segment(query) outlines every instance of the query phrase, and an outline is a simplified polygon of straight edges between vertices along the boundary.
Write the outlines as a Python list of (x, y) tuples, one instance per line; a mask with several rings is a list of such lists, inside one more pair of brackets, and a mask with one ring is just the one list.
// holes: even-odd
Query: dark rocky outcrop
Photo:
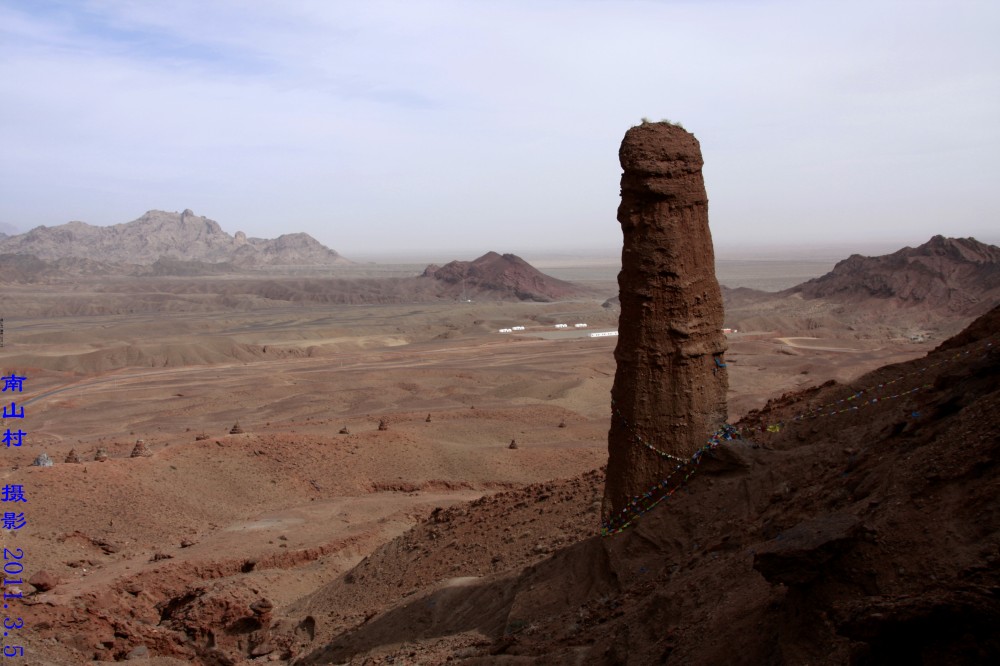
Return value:
[(687, 460), (726, 420), (727, 373), (722, 354), (726, 350), (721, 293), (715, 276), (714, 253), (708, 222), (708, 202), (701, 171), (703, 163), (697, 138), (671, 123), (645, 123), (627, 131), (618, 154), (624, 171), (621, 181), (622, 200), (617, 213), (624, 237), (619, 285), (621, 310), (616, 351), (617, 370), (612, 391), (612, 425), (609, 434), (609, 455), (604, 512), (605, 517), (617, 516), (629, 505), (629, 499), (640, 495), (665, 478), (677, 462), (659, 457), (642, 444), (642, 440), (671, 455)]
[(808, 583), (819, 577), (838, 554), (853, 543), (861, 523), (854, 515), (843, 513), (810, 519), (781, 533), (777, 537), (757, 548), (754, 554), (753, 567), (770, 582), (788, 585), (798, 585)]

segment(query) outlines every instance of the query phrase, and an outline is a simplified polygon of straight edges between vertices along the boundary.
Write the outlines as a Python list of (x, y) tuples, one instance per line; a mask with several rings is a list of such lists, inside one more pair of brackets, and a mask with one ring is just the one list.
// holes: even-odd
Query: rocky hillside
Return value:
[(907, 247), (888, 255), (873, 257), (854, 255), (838, 263), (830, 273), (792, 288), (785, 293), (800, 294), (807, 298), (820, 298), (846, 303), (863, 303), (875, 300), (881, 308), (887, 306), (918, 307), (952, 314), (973, 315), (982, 314), (1000, 300), (1000, 248), (979, 242), (973, 238), (948, 238), (938, 235), (916, 248)]
[(548, 301), (559, 300), (579, 296), (585, 292), (579, 286), (545, 275), (515, 254), (500, 254), (491, 251), (472, 261), (453, 261), (443, 266), (429, 265), (421, 277), (435, 280), (445, 287), (447, 293), (460, 298), (462, 293), (485, 292), (501, 297), (505, 295), (521, 300)]
[(46, 262), (53, 262), (67, 258), (97, 258), (106, 263), (152, 265), (163, 257), (167, 260), (212, 263), (227, 263), (246, 268), (281, 265), (324, 265), (347, 262), (340, 255), (303, 233), (286, 234), (274, 239), (249, 238), (241, 231), (232, 236), (222, 230), (217, 222), (186, 210), (181, 213), (150, 211), (132, 222), (103, 227), (76, 221), (53, 227), (40, 226), (26, 233), (0, 239), (0, 254), (32, 255)]
[(292, 609), (275, 627), (270, 639), (298, 664), (352, 663), (561, 664), (862, 664), (919, 663), (976, 664), (1000, 662), (1000, 387), (995, 380), (1000, 372), (1000, 307), (922, 359), (879, 369), (848, 386), (831, 383), (777, 400), (737, 424), (743, 438), (716, 448), (689, 469), (684, 482), (667, 484), (671, 494), (612, 537), (582, 536), (595, 531), (602, 481), (599, 473), (516, 491), (437, 513)]
[[(41, 299), (37, 290), (20, 290), (7, 296), (4, 305), (6, 316), (34, 317), (115, 314), (202, 312), (258, 309), (295, 304), (328, 304), (359, 305), (472, 301), (509, 302), (521, 300), (549, 302), (567, 298), (593, 298), (596, 293), (589, 288), (553, 279), (515, 257), (516, 275), (512, 278), (501, 271), (474, 276), (464, 282), (426, 276), (369, 278), (357, 277), (296, 276), (283, 274), (280, 267), (273, 273), (249, 271), (230, 262), (181, 261), (162, 257), (150, 265), (116, 264), (69, 257), (47, 262), (32, 255), (0, 254), (0, 283), (53, 286), (54, 292)], [(457, 265), (473, 266), (478, 262), (453, 262), (440, 270)], [(86, 297), (95, 289), (100, 290), (101, 298)]]
[(0, 282), (21, 283), (29, 284), (71, 280), (82, 277), (94, 277), (120, 275), (127, 271), (134, 273), (142, 269), (133, 265), (128, 266), (80, 257), (66, 257), (50, 261), (44, 261), (32, 254), (0, 254)]

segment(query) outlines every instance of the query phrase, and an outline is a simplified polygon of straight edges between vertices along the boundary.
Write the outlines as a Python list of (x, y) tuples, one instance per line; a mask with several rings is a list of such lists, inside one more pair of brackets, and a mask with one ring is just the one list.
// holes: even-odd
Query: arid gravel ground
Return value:
[[(88, 315), (54, 311), (42, 316), (8, 317), (0, 363), (28, 377), (24, 393), (26, 444), (4, 449), (3, 483), (23, 485), (29, 497), (27, 529), (3, 532), (4, 546), (24, 549), (26, 578), (45, 570), (57, 583), (46, 592), (25, 584), (23, 644), (36, 663), (78, 664), (80, 659), (121, 659), (142, 644), (162, 664), (207, 659), (193, 645), (245, 650), (249, 632), (225, 632), (211, 624), (239, 621), (239, 609), (264, 598), (273, 606), (257, 616), (275, 618), (435, 511), (462, 511), (463, 502), (497, 501), (512, 518), (525, 507), (506, 507), (503, 493), (558, 479), (582, 479), (605, 462), (615, 338), (537, 336), (557, 323), (588, 323), (588, 330), (614, 330), (618, 314), (597, 299), (554, 303), (451, 303), (351, 306), (241, 304), (234, 308), (170, 307), (162, 311)], [(833, 379), (846, 382), (880, 365), (921, 355), (932, 345), (903, 342), (889, 331), (852, 331), (827, 313), (822, 328), (803, 323), (800, 303), (790, 303), (785, 311), (773, 303), (754, 328), (731, 336), (727, 358), (731, 380), (730, 410), (733, 420), (780, 394)], [(581, 525), (598, 530), (589, 485), (560, 481), (566, 530), (536, 534), (526, 514), (503, 530), (518, 546), (507, 555), (483, 553), (480, 569), (498, 568), (491, 558), (536, 556), (581, 538)], [(37, 285), (13, 293), (11, 303), (67, 302), (58, 285)], [(152, 456), (129, 458), (137, 439), (146, 441)], [(43, 451), (57, 463), (51, 468), (28, 466)], [(86, 290), (98, 311), (102, 292), (97, 282)], [(63, 462), (72, 449), (83, 459), (81, 465)], [(517, 334), (499, 334), (498, 328), (525, 325)], [(94, 462), (98, 448), (107, 449), (109, 461)]]

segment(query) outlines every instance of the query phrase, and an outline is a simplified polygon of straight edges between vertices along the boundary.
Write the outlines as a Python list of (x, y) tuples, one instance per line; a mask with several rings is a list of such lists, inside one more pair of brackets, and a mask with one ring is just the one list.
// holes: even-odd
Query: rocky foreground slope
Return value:
[(300, 664), (360, 663), (561, 664), (781, 664), (996, 663), (1000, 658), (1000, 340), (1000, 308), (996, 308), (922, 359), (879, 369), (848, 386), (831, 383), (779, 399), (737, 424), (744, 437), (713, 450), (669, 498), (614, 536), (578, 538), (595, 530), (602, 474), (546, 484), (438, 512), (334, 582), (292, 607), (267, 635), (268, 648)]

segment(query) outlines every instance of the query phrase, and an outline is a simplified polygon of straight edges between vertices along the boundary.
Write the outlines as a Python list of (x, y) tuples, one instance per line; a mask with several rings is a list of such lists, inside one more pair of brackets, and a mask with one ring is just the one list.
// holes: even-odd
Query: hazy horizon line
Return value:
[[(287, 231), (284, 233), (305, 233), (346, 259), (359, 263), (445, 263), (455, 260), (472, 260), (492, 251), (502, 254), (514, 254), (530, 262), (584, 260), (610, 263), (620, 261), (621, 244), (605, 245), (583, 243), (570, 246), (544, 245), (526, 248), (515, 245), (511, 247), (457, 245), (422, 248), (355, 249), (332, 246), (317, 239), (312, 233)], [(981, 236), (950, 236), (944, 232), (919, 239), (912, 237), (891, 237), (833, 241), (818, 239), (810, 241), (799, 240), (779, 241), (742, 241), (734, 242), (716, 239), (714, 246), (716, 259), (725, 260), (784, 261), (794, 259), (810, 261), (824, 261), (844, 259), (853, 254), (872, 256), (889, 254), (904, 248), (922, 245), (935, 235), (957, 238), (974, 238), (980, 242), (992, 245), (1000, 245), (1000, 233)], [(11, 224), (3, 223), (0, 229), (9, 236), (22, 235), (40, 227), (54, 228), (61, 225), (39, 225), (23, 231)], [(113, 225), (86, 223), (99, 228)], [(229, 236), (238, 232), (230, 232), (222, 228)]]
[[(930, 241), (930, 237), (915, 243), (909, 239), (890, 240), (860, 240), (856, 242), (815, 242), (740, 244), (715, 243), (715, 255), (717, 260), (753, 260), (757, 261), (802, 259), (812, 261), (825, 261), (843, 259), (853, 254), (872, 256), (889, 254), (908, 247), (915, 247)], [(390, 260), (394, 262), (411, 262), (426, 261), (437, 263), (458, 260), (472, 260), (492, 251), (501, 254), (514, 254), (529, 262), (579, 259), (620, 261), (621, 245), (614, 247), (581, 246), (573, 248), (539, 247), (523, 249), (511, 248), (452, 247), (448, 248), (349, 252), (336, 250), (344, 258), (358, 262), (374, 262)], [(1000, 237), (992, 238), (972, 237), (979, 242), (992, 245), (1000, 245)]]

